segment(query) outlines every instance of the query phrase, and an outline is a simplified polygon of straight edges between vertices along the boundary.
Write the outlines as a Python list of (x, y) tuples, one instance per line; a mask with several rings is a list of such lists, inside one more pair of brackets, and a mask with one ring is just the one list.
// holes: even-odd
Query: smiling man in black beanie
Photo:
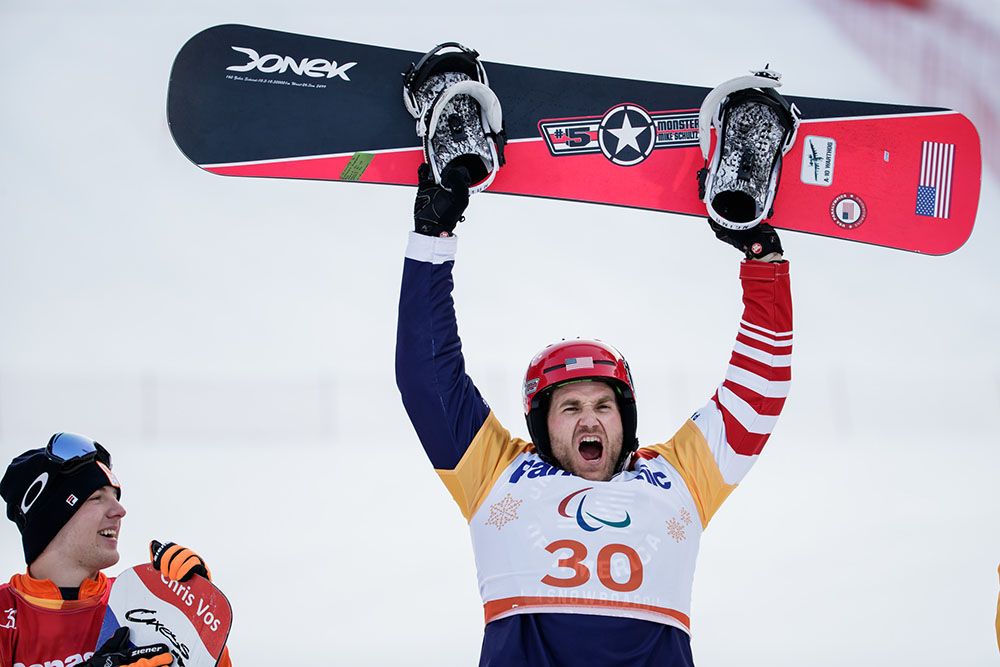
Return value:
[[(0, 667), (40, 664), (71, 664), (83, 667), (159, 667), (173, 663), (173, 657), (164, 643), (129, 649), (127, 628), (121, 628), (95, 652), (113, 581), (100, 571), (119, 562), (118, 538), (126, 511), (120, 502), (121, 486), (113, 471), (109, 451), (92, 439), (72, 433), (56, 433), (44, 448), (30, 450), (13, 459), (0, 482), (0, 494), (6, 504), (7, 517), (16, 524), (21, 534), (27, 572), (14, 575), (7, 584), (0, 585)], [(202, 559), (189, 550), (169, 543), (165, 545), (154, 542), (151, 548), (152, 563), (167, 577), (184, 581), (193, 574), (210, 575)], [(219, 664), (225, 666), (230, 664), (227, 650)]]

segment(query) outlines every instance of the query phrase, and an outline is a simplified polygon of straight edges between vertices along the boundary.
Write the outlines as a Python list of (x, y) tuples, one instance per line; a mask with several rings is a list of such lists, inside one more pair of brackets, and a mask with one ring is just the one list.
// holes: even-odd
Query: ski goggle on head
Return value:
[(46, 446), (45, 454), (50, 461), (56, 464), (61, 472), (70, 473), (96, 460), (100, 461), (106, 465), (110, 462), (110, 455), (99, 443), (85, 436), (73, 433), (61, 432), (53, 435)]

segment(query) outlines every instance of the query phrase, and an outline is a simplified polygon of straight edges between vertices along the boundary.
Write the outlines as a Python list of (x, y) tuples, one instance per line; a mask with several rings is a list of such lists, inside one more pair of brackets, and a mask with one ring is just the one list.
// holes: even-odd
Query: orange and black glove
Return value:
[(164, 667), (173, 663), (173, 656), (166, 645), (161, 643), (147, 646), (132, 648), (128, 648), (129, 627), (120, 627), (87, 661), (80, 663), (80, 667)]
[(163, 576), (176, 581), (186, 581), (193, 575), (197, 574), (211, 580), (211, 574), (202, 558), (193, 551), (172, 542), (163, 543), (153, 540), (150, 544), (150, 559), (153, 565)]

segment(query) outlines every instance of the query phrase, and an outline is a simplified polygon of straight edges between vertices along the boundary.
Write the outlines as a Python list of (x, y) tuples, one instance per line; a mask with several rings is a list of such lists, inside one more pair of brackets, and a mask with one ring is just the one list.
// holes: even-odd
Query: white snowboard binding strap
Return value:
[(448, 42), (437, 46), (426, 54), (404, 74), (403, 99), (406, 109), (416, 121), (417, 135), (422, 139), (425, 161), (430, 165), (435, 182), (441, 184), (442, 174), (448, 166), (465, 166), (471, 175), (470, 194), (482, 191), (491, 184), (504, 161), (504, 148), (506, 141), (500, 102), (489, 86), (488, 78), (477, 52), (455, 42)]
[[(698, 172), (699, 196), (706, 204), (709, 218), (728, 229), (745, 230), (755, 226), (773, 214), (773, 203), (779, 180), (782, 158), (794, 144), (800, 122), (800, 111), (774, 90), (780, 85), (780, 74), (767, 69), (721, 83), (707, 95), (700, 109), (699, 124), (699, 142), (706, 166)], [(715, 149), (710, 159), (710, 128), (716, 129)]]

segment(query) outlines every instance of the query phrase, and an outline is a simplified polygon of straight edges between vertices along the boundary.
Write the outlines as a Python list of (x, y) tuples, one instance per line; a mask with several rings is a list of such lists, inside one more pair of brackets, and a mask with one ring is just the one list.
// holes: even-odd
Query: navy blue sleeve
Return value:
[(452, 272), (457, 239), (428, 237), (411, 232), (403, 270), (397, 329), (396, 360), (396, 379), (405, 409), (434, 468), (441, 470), (454, 469), (489, 415), (490, 409), (466, 372), (452, 294), (453, 288)]

